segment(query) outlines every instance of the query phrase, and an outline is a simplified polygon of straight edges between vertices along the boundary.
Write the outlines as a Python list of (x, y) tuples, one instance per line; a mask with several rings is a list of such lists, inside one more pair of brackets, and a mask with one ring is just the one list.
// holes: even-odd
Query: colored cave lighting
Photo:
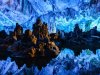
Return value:
[(11, 58), (8, 57), (7, 60), (1, 60), (0, 63), (0, 74), (5, 75), (10, 75), (8, 74), (17, 75), (55, 75), (53, 74), (58, 75), (79, 75), (83, 74), (88, 75), (99, 75), (100, 73), (100, 49), (96, 50), (96, 54), (95, 54), (91, 51), (89, 49), (85, 50), (82, 50), (82, 53), (79, 54), (81, 55), (75, 56), (73, 51), (69, 49), (64, 49), (56, 58), (51, 60), (50, 63), (48, 63), (46, 67), (44, 67), (40, 70), (35, 66), (33, 66), (29, 68), (24, 64), (22, 67), (18, 68), (18, 67), (15, 62), (16, 61), (11, 61)]
[[(49, 33), (57, 33), (57, 35), (61, 35), (60, 34), (58, 34), (59, 29), (62, 33), (60, 39), (61, 40), (57, 39), (57, 44), (59, 44), (59, 41), (62, 41), (65, 43), (60, 42), (62, 43), (59, 45), (62, 46), (61, 44), (64, 44), (68, 42), (68, 46), (71, 45), (70, 48), (72, 48), (72, 46), (79, 47), (81, 45), (81, 48), (83, 44), (87, 45), (86, 46), (86, 48), (88, 43), (91, 48), (94, 47), (93, 45), (97, 45), (97, 47), (99, 46), (98, 50), (97, 48), (96, 51), (96, 53), (92, 52), (93, 50), (86, 49), (84, 50), (80, 49), (83, 51), (81, 52), (79, 52), (78, 56), (75, 55), (75, 51), (67, 48), (63, 48), (56, 58), (52, 58), (48, 64), (40, 70), (38, 67), (33, 64), (33, 61), (31, 67), (27, 67), (27, 64), (22, 64), (24, 65), (19, 68), (19, 66), (16, 62), (11, 60), (12, 58), (9, 57), (5, 60), (0, 60), (0, 75), (100, 75), (100, 74), (100, 46), (96, 44), (99, 44), (100, 42), (100, 37), (98, 36), (90, 36), (88, 37), (87, 32), (86, 34), (87, 37), (85, 39), (83, 36), (86, 36), (84, 35), (82, 33), (82, 36), (83, 37), (76, 36), (78, 35), (74, 33), (70, 33), (71, 35), (66, 34), (74, 30), (76, 24), (78, 24), (80, 29), (82, 29), (83, 32), (85, 32), (89, 31), (90, 30), (96, 26), (98, 31), (100, 32), (100, 0), (0, 0), (0, 31), (4, 30), (9, 34), (10, 31), (13, 31), (17, 22), (24, 30), (28, 29), (32, 30), (32, 27), (34, 23), (35, 23), (37, 18), (40, 18), (44, 24), (47, 23), (47, 25), (48, 25), (46, 29), (48, 29)], [(67, 37), (67, 41), (65, 36), (65, 38), (63, 38), (64, 33), (72, 38), (69, 40), (70, 37)], [(75, 36), (72, 36), (72, 34), (75, 34)], [(82, 43), (81, 43), (80, 42), (82, 38)], [(3, 40), (1, 39), (0, 39), (1, 42)], [(46, 40), (48, 41), (48, 37)], [(37, 38), (40, 38), (40, 34), (39, 37)], [(21, 42), (21, 39), (20, 41), (17, 42)], [(30, 33), (31, 34), (33, 35), (34, 34)], [(83, 41), (86, 40), (86, 42)], [(42, 62), (43, 61), (39, 62), (42, 63)], [(67, 32), (65, 33), (62, 32)], [(78, 44), (77, 42), (78, 39)], [(95, 40), (96, 38), (96, 42)], [(74, 45), (73, 43), (74, 41)]]
[(30, 29), (32, 28), (32, 24), (35, 22), (37, 17), (40, 17), (44, 23), (45, 21), (49, 26), (49, 32), (51, 33), (55, 33), (57, 29), (58, 30), (61, 30), (67, 32), (73, 31), (74, 26), (77, 22), (78, 23), (80, 28), (84, 31), (88, 31), (89, 30), (95, 26), (97, 26), (97, 30), (100, 31), (100, 23), (99, 18), (100, 14), (99, 10), (100, 6), (100, 2), (96, 1), (98, 0), (91, 1), (93, 0), (74, 0), (76, 1), (71, 0), (67, 1), (68, 0), (54, 0), (56, 1), (50, 0), (45, 0), (47, 1), (41, 0), (34, 0), (36, 1), (30, 0), (1, 0), (0, 3), (0, 30), (6, 30), (6, 32), (10, 31), (14, 29), (15, 25), (16, 22), (22, 25), (24, 28), (25, 29), (29, 28)]

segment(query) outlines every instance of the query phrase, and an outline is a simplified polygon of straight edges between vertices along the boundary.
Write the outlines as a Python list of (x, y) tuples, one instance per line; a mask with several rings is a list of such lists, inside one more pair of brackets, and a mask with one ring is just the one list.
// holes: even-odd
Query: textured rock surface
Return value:
[(7, 60), (1, 60), (0, 63), (0, 74), (3, 75), (55, 75), (53, 74), (58, 75), (80, 75), (84, 74), (89, 75), (99, 75), (100, 73), (100, 55), (99, 57), (100, 53), (100, 49), (99, 48), (96, 52), (96, 54), (95, 54), (91, 51), (87, 49), (88, 50), (83, 50), (81, 54), (80, 52), (80, 55), (76, 56), (74, 56), (74, 52), (72, 50), (68, 49), (64, 49), (58, 56), (58, 57), (50, 61), (52, 62), (48, 63), (46, 67), (44, 67), (40, 70), (37, 70), (39, 69), (35, 66), (30, 67), (32, 68), (27, 68), (25, 64), (20, 68), (18, 68), (18, 67), (14, 61), (11, 61), (11, 58), (8, 57)]
[[(98, 19), (100, 14), (100, 0), (74, 0), (76, 1), (70, 0), (1, 0), (0, 3), (0, 11), (5, 15), (11, 20), (14, 22), (18, 22), (19, 23), (23, 25), (21, 26), (26, 26), (31, 28), (31, 26), (35, 21), (37, 17), (41, 17), (41, 18), (43, 21), (48, 23), (50, 32), (56, 32), (56, 28), (62, 30), (66, 30), (65, 28), (69, 29), (68, 30), (64, 32), (66, 32), (73, 31), (74, 25), (75, 23), (79, 23), (80, 24), (80, 28), (82, 28), (84, 32), (85, 31), (86, 31), (90, 29), (95, 26), (98, 26), (98, 30), (100, 30), (100, 24)], [(90, 27), (91, 25), (91, 27), (87, 29), (86, 27), (85, 29), (85, 24), (87, 24), (88, 23)], [(12, 25), (8, 23), (7, 23), (5, 24)], [(50, 28), (50, 27), (52, 27), (51, 31)], [(92, 19), (92, 23), (90, 22)], [(1, 26), (3, 24), (2, 22)], [(89, 20), (89, 24), (88, 22)]]

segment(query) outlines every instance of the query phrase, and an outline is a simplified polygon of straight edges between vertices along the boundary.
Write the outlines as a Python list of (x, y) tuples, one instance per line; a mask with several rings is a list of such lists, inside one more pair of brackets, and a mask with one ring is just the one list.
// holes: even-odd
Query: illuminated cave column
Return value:
[(50, 33), (56, 33), (56, 24), (55, 23), (51, 23), (50, 26)]
[(56, 25), (54, 17), (51, 17), (50, 20), (50, 24), (48, 28), (49, 29), (49, 33), (56, 33)]
[(90, 24), (91, 26), (91, 21), (88, 21), (85, 25), (85, 30), (86, 32), (90, 30), (91, 29)]
[(49, 33), (56, 33), (56, 24), (51, 22), (48, 28), (49, 29)]
[(100, 33), (100, 22), (97, 27), (97, 29)]

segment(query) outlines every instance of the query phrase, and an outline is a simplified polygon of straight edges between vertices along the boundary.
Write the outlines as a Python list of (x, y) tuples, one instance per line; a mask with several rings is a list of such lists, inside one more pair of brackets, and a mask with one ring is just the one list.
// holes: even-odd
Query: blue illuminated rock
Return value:
[[(100, 2), (98, 1), (99, 2), (94, 2), (91, 0), (74, 0), (76, 1), (70, 0), (59, 0), (55, 1), (51, 0), (33, 0), (35, 1), (31, 0), (1, 0), (0, 3), (0, 11), (2, 11), (2, 13), (8, 17), (8, 19), (12, 20), (13, 22), (17, 22), (22, 25), (22, 26), (26, 28), (30, 28), (31, 30), (32, 26), (32, 25), (35, 21), (37, 17), (41, 17), (42, 21), (48, 23), (48, 27), (51, 28), (49, 27), (53, 28), (49, 30), (51, 34), (56, 32), (56, 29), (63, 30), (66, 32), (68, 32), (73, 31), (74, 25), (77, 23), (79, 23), (80, 28), (84, 31), (87, 31), (95, 26), (97, 26), (97, 30), (99, 30), (100, 32), (100, 24), (98, 19), (96, 18), (99, 18), (100, 12), (99, 7), (100, 9)], [(4, 29), (6, 27), (0, 27), (0, 30)], [(11, 24), (7, 23), (4, 24), (11, 26)], [(31, 16), (34, 16), (31, 18), (34, 18), (30, 20)], [(10, 30), (9, 28), (6, 29)], [(92, 22), (89, 21), (91, 20)]]
[(74, 52), (72, 50), (68, 49), (65, 49), (61, 51), (61, 52), (57, 57), (57, 59), (62, 59), (68, 57), (66, 56), (70, 57), (74, 57)]
[(11, 58), (8, 57), (7, 60), (1, 60), (0, 63), (0, 74), (3, 75), (38, 75), (39, 70), (38, 69), (37, 67), (33, 66), (31, 68), (27, 68), (25, 64), (20, 68), (18, 68), (17, 63), (16, 65), (15, 61), (11, 61)]
[(14, 29), (16, 23), (8, 18), (6, 15), (1, 12), (0, 13), (0, 30), (5, 30), (6, 32), (10, 31)]
[(55, 75), (53, 74), (58, 75), (67, 75), (65, 74), (70, 75), (68, 74), (73, 75), (80, 75), (84, 74), (88, 75), (86, 74), (91, 75), (91, 74), (95, 75), (99, 75), (100, 73), (99, 68), (100, 70), (100, 60), (98, 56), (99, 52), (99, 50), (95, 51), (98, 53), (95, 54), (91, 51), (87, 49), (88, 50), (81, 51), (83, 52), (79, 54), (81, 55), (75, 56), (74, 57), (74, 52), (72, 50), (68, 49), (64, 49), (64, 51), (61, 51), (61, 52), (58, 56), (57, 58), (51, 60), (50, 63), (49, 62), (45, 68), (44, 66), (41, 70), (37, 70), (39, 69), (35, 66), (31, 66), (33, 67), (27, 68), (28, 67), (24, 64), (21, 68), (18, 68), (18, 67), (14, 61), (11, 61), (11, 58), (8, 57), (7, 60), (1, 60), (0, 63), (0, 74), (5, 75), (10, 75), (8, 74), (13, 75)]

